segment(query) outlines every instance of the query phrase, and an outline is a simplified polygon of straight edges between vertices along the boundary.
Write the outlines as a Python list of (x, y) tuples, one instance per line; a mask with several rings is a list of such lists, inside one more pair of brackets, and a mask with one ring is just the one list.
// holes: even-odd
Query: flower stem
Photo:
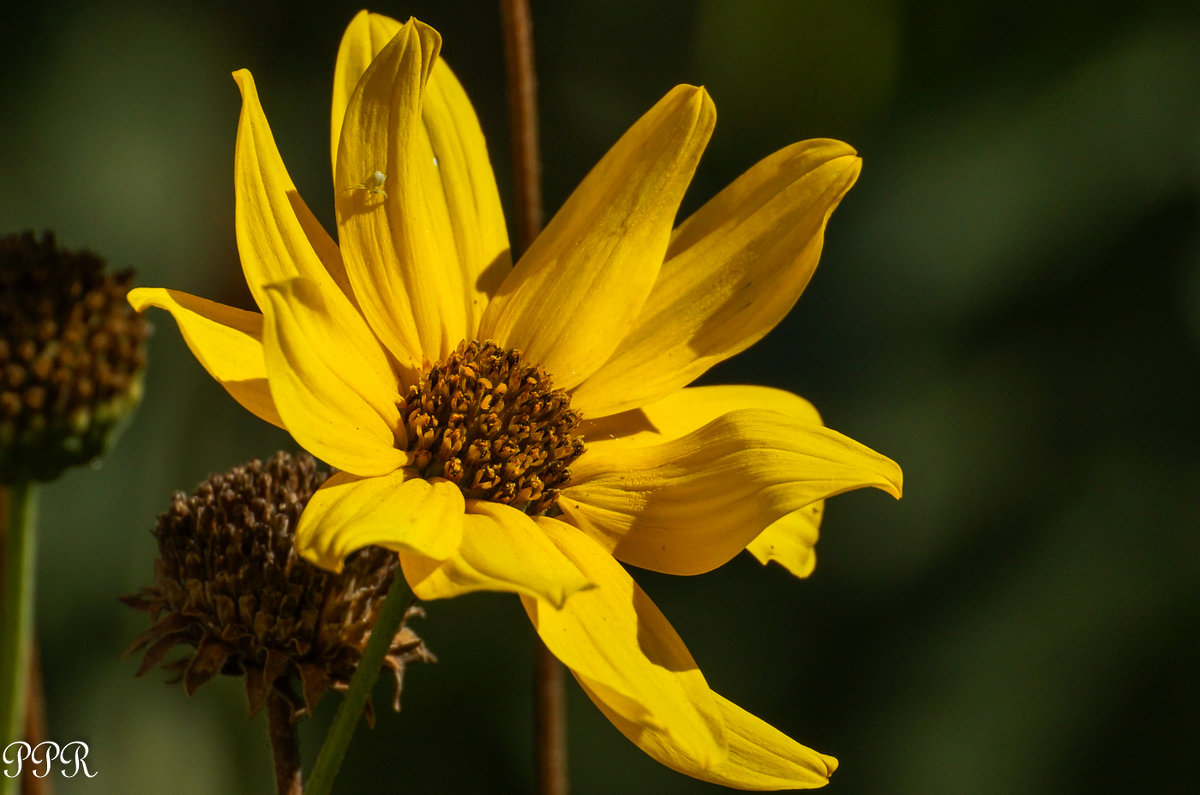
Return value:
[[(504, 40), (515, 196), (517, 244), (512, 252), (514, 262), (531, 244), (541, 229), (543, 218), (537, 116), (537, 92), (533, 54), (531, 15), (528, 0), (501, 0), (501, 14)], [(539, 794), (544, 795), (565, 795), (568, 791), (565, 692), (563, 667), (539, 638), (535, 637), (534, 711), (535, 715), (535, 763)]]
[(291, 718), (292, 709), (287, 699), (272, 687), (267, 700), (268, 729), (275, 769), (276, 788), (278, 795), (299, 795), (303, 792), (302, 785), (298, 738), (296, 730)]
[(513, 252), (513, 262), (528, 248), (542, 228), (542, 202), (537, 115), (537, 89), (533, 59), (532, 26), (528, 0), (501, 0), (501, 10), (505, 55), (515, 198), (517, 245)]
[(534, 693), (535, 715), (535, 762), (539, 794), (544, 795), (565, 795), (569, 791), (566, 738), (566, 713), (564, 671), (563, 666), (539, 638), (535, 637), (535, 676)]
[(366, 702), (379, 675), (384, 659), (412, 601), (412, 595), (402, 572), (398, 568), (349, 686), (321, 748), (305, 789), (306, 795), (327, 795), (331, 788)]
[[(3, 554), (2, 595), (0, 599), (0, 721), (0, 749), (23, 735), (27, 699), (34, 598), (36, 499), (36, 486), (31, 482), (18, 482), (8, 488), (8, 519)], [(9, 792), (15, 780), (0, 775), (0, 791)]]
[[(29, 661), (27, 686), (26, 713), (24, 722), (25, 732), (25, 741), (35, 748), (48, 739), (46, 721), (44, 691), (40, 665), (40, 652), (36, 632), (32, 632), (28, 657)], [(21, 779), (23, 795), (52, 795), (53, 791), (49, 777), (36, 775), (39, 771), (35, 765), (23, 769)]]

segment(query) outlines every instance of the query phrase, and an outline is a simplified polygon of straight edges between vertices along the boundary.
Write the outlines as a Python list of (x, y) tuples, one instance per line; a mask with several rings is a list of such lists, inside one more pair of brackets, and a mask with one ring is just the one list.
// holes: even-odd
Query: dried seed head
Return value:
[[(327, 477), (307, 454), (293, 457), (281, 452), (265, 463), (256, 460), (205, 480), (191, 497), (177, 491), (169, 509), (159, 517), (155, 534), (159, 548), (154, 584), (121, 601), (148, 612), (156, 623), (133, 642), (127, 653), (147, 646), (137, 676), (159, 664), (175, 673), (189, 695), (218, 673), (243, 676), (250, 714), (259, 711), (273, 687), (291, 703), (293, 720), (311, 712), (326, 689), (346, 690), (393, 578), (399, 571), (396, 554), (371, 546), (349, 557), (341, 574), (328, 573), (302, 560), (294, 550), (294, 527), (313, 493)], [(384, 664), (396, 675), (396, 709), (406, 663), (434, 659), (414, 632), (403, 625), (394, 638)], [(183, 658), (162, 662), (176, 644), (189, 648)], [(419, 608), (411, 607), (405, 619), (421, 615)], [(368, 701), (367, 720), (374, 720)]]
[(410, 451), (414, 453), (414, 464), (425, 477), (442, 477), (458, 484), (466, 497), (508, 504), (529, 514), (542, 514), (552, 507), (559, 490), (570, 481), (569, 465), (584, 451), (583, 435), (574, 433), (580, 421), (579, 413), (571, 409), (567, 392), (553, 389), (549, 375), (543, 369), (522, 363), (520, 353), (489, 341), (464, 343), (443, 362), (433, 366), (409, 392), (401, 409)]
[(140, 400), (148, 329), (146, 322), (124, 300), (132, 281), (132, 271), (106, 275), (103, 261), (91, 253), (58, 250), (53, 234), (46, 232), (39, 241), (32, 232), (0, 238), (0, 483), (55, 479), (68, 467), (83, 464), (102, 455), (119, 425)]

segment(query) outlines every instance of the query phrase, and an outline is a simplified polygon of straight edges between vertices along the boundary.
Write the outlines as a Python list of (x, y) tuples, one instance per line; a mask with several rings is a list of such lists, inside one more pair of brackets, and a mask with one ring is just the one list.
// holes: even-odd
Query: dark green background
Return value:
[[(690, 210), (764, 155), (803, 137), (839, 137), (863, 154), (864, 174), (832, 221), (822, 265), (794, 312), (762, 343), (706, 376), (705, 381), (775, 384), (814, 399), (830, 425), (897, 459), (906, 471), (904, 501), (860, 491), (830, 501), (813, 578), (801, 582), (743, 556), (710, 575), (686, 579), (637, 575), (689, 644), (714, 688), (808, 744), (842, 759), (831, 790), (850, 793), (1181, 792), (1192, 773), (1200, 705), (1197, 629), (1200, 612), (1200, 268), (1200, 13), (1194, 3), (711, 0), (706, 2), (534, 2), (548, 208), (553, 209), (628, 125), (677, 82), (706, 84), (718, 106), (718, 127), (685, 206)], [(64, 242), (138, 269), (140, 284), (171, 286), (229, 302), (245, 302), (233, 233), (232, 156), (240, 97), (228, 73), (250, 67), (289, 170), (309, 204), (332, 227), (327, 134), (330, 84), (337, 43), (357, 4), (225, 2), (6, 5), (0, 42), (0, 231), (53, 228)], [(58, 781), (60, 793), (267, 792), (272, 785), (262, 716), (249, 723), (234, 680), (208, 684), (190, 701), (158, 671), (135, 681), (136, 661), (117, 655), (148, 622), (115, 600), (152, 580), (153, 523), (173, 490), (292, 442), (238, 408), (189, 356), (167, 314), (157, 313), (145, 403), (111, 458), (44, 489), (38, 613), (53, 739), (88, 741), (95, 780)], [(431, 604), (420, 629), (442, 662), (410, 671), (404, 711), (358, 733), (338, 787), (343, 792), (519, 792), (531, 789), (530, 628), (515, 598), (488, 594)], [(506, 198), (508, 161), (496, 4), (421, 1), (373, 9), (433, 23), (480, 114)], [(614, 731), (572, 684), (571, 763), (575, 793), (714, 791), (656, 765)], [(336, 701), (330, 696), (303, 736), (310, 755)]]

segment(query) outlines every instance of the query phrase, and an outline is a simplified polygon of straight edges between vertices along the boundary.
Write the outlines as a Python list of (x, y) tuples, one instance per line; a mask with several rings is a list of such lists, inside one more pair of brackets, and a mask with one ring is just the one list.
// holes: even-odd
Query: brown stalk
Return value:
[[(532, 26), (528, 0), (501, 0), (500, 7), (504, 42), (512, 154), (517, 242), (512, 253), (514, 262), (532, 243), (541, 229), (543, 218), (537, 119), (537, 90), (533, 57)], [(535, 766), (539, 795), (566, 795), (568, 788), (566, 734), (565, 678), (563, 667), (535, 635), (534, 710), (535, 736)]]
[(302, 785), (298, 738), (296, 728), (291, 719), (292, 707), (289, 700), (272, 687), (267, 702), (268, 727), (274, 765), (277, 795), (299, 795), (303, 792)]

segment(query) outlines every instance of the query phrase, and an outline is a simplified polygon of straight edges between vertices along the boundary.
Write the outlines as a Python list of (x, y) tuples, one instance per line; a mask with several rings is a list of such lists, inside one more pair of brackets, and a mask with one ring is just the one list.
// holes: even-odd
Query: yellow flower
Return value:
[(860, 172), (853, 149), (830, 139), (801, 142), (765, 158), (673, 231), (678, 206), (714, 124), (715, 110), (704, 89), (679, 85), (618, 140), (514, 267), (494, 177), (476, 116), (458, 81), (439, 56), (440, 36), (426, 25), (362, 13), (353, 20), (342, 41), (335, 72), (331, 136), (338, 242), (334, 242), (302, 202), (281, 160), (248, 71), (234, 74), (244, 97), (235, 155), (236, 233), (245, 276), (262, 315), (163, 288), (132, 290), (132, 305), (168, 309), (200, 363), (248, 410), (290, 432), (302, 447), (341, 471), (314, 495), (299, 524), (296, 543), (305, 557), (336, 571), (351, 551), (373, 543), (395, 550), (415, 594), (426, 601), (484, 589), (517, 593), (542, 639), (615, 726), (659, 762), (701, 779), (751, 789), (820, 786), (837, 761), (804, 747), (712, 691), (679, 636), (619, 563), (680, 575), (711, 571), (747, 547), (761, 560), (775, 559), (801, 577), (809, 573), (822, 500), (849, 489), (872, 485), (899, 497), (901, 474), (895, 463), (823, 425), (809, 403), (787, 392), (752, 386), (684, 388), (709, 367), (755, 343), (790, 311), (816, 266), (827, 218)]

